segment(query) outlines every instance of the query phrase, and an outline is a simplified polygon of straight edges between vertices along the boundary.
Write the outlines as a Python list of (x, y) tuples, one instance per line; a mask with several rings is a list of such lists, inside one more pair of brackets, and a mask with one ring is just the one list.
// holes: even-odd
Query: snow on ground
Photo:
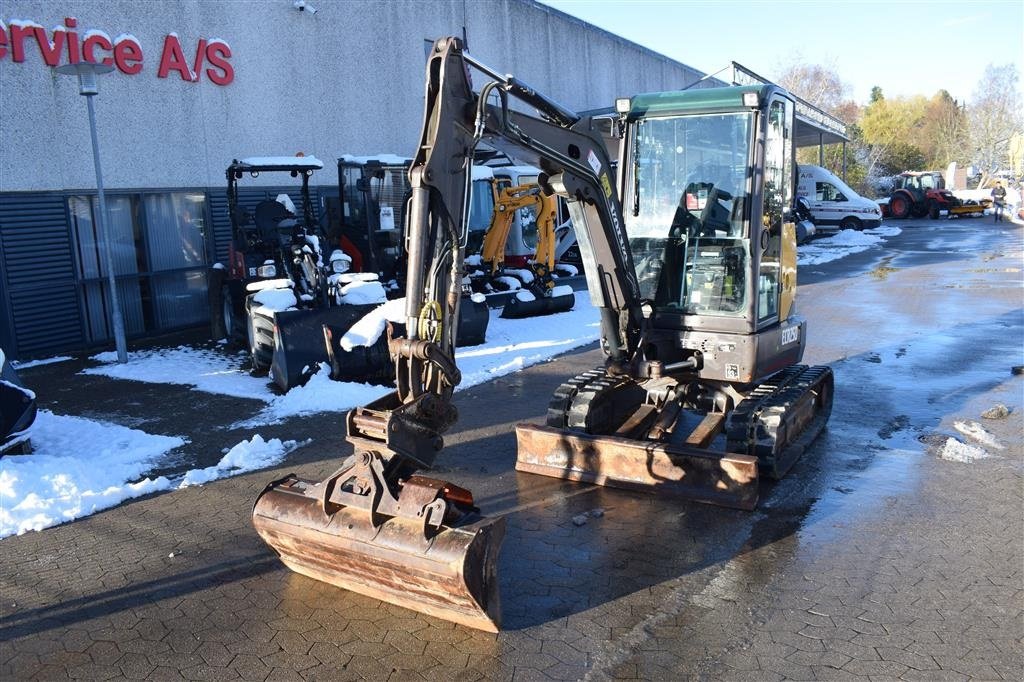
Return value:
[(269, 398), (266, 406), (253, 417), (233, 424), (229, 428), (251, 428), (259, 426), (278, 423), (290, 417), (303, 416), (324, 412), (341, 412), (371, 402), (393, 389), (387, 387), (361, 383), (334, 381), (330, 379), (330, 369), (326, 363), (321, 363), (319, 371), (310, 378), (305, 385), (294, 388), (282, 395), (275, 395), (268, 392)]
[(311, 439), (301, 443), (291, 440), (283, 442), (279, 439), (265, 440), (257, 433), (251, 440), (240, 442), (230, 449), (216, 465), (202, 469), (194, 469), (187, 472), (177, 484), (178, 489), (196, 485), (201, 485), (222, 478), (275, 465), (283, 460), (284, 456), (296, 448), (309, 443)]
[(886, 237), (892, 237), (901, 233), (901, 227), (884, 225), (879, 227), (862, 231), (850, 230), (843, 230), (832, 236), (818, 239), (798, 247), (798, 265), (815, 265), (830, 262), (868, 249), (884, 243)]
[[(181, 346), (177, 348), (130, 352), (127, 364), (117, 364), (114, 352), (102, 353), (92, 357), (103, 365), (84, 370), (84, 373), (145, 382), (190, 385), (196, 390), (259, 400), (267, 404), (257, 415), (232, 426), (239, 429), (276, 423), (291, 417), (330, 411), (341, 411), (365, 404), (388, 392), (390, 388), (359, 383), (330, 381), (326, 365), (304, 386), (295, 388), (284, 395), (275, 395), (264, 378), (253, 378), (240, 369), (244, 355), (227, 355), (217, 351)], [(591, 343), (598, 338), (599, 325), (596, 311), (591, 304), (587, 292), (577, 292), (574, 310), (555, 315), (515, 320), (502, 319), (493, 311), (487, 332), (487, 343), (479, 346), (457, 349), (456, 356), (463, 378), (460, 388), (466, 388), (547, 360), (558, 354)], [(384, 305), (381, 315), (373, 318), (359, 335), (368, 339), (387, 316), (394, 302)], [(353, 345), (358, 345), (358, 339), (352, 338)]]
[(965, 463), (971, 463), (978, 459), (986, 458), (991, 456), (982, 448), (964, 443), (954, 438), (948, 438), (945, 443), (939, 450), (939, 457), (944, 460)]
[(265, 380), (255, 379), (241, 369), (246, 354), (225, 354), (219, 351), (199, 349), (188, 346), (173, 348), (128, 352), (128, 361), (123, 364), (117, 363), (116, 352), (106, 352), (90, 357), (103, 365), (85, 369), (81, 373), (107, 376), (113, 378), (154, 383), (166, 383), (192, 386), (196, 390), (245, 398), (268, 401), (274, 398)]
[(954, 421), (954, 428), (962, 434), (983, 445), (998, 450), (1002, 450), (1006, 448), (996, 440), (994, 436), (978, 423), (971, 421)]
[(462, 373), (462, 382), (458, 388), (467, 388), (548, 360), (557, 355), (596, 341), (599, 336), (599, 321), (596, 309), (591, 305), (588, 292), (584, 291), (575, 293), (576, 301), (572, 310), (554, 315), (520, 319), (505, 319), (498, 316), (497, 311), (493, 311), (486, 335), (488, 342), (480, 346), (457, 349), (456, 360)]
[(139, 430), (78, 417), (57, 415), (41, 409), (32, 430), (33, 454), (0, 458), (0, 538), (33, 530), (37, 531), (89, 515), (117, 505), (126, 500), (148, 494), (195, 485), (277, 464), (290, 452), (304, 443), (274, 439), (267, 441), (258, 435), (231, 448), (216, 466), (191, 471), (179, 479), (144, 477), (168, 452), (188, 442), (183, 438), (148, 434)]
[(33, 454), (0, 458), (0, 537), (49, 527), (117, 505), (124, 500), (164, 489), (167, 485), (147, 478), (130, 484), (152, 468), (161, 456), (186, 442), (184, 438), (153, 435), (117, 425), (77, 417), (57, 415), (40, 409), (32, 429)]
[(11, 361), (11, 366), (16, 370), (21, 370), (39, 366), (58, 363), (72, 360), (73, 358), (69, 356), (57, 356), (49, 358), (22, 362), (16, 361)]

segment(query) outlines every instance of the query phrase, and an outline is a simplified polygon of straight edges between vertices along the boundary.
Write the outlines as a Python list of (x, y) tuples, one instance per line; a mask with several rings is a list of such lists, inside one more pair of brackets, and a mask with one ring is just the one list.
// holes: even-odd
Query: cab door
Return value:
[(764, 122), (764, 181), (762, 215), (761, 253), (757, 284), (757, 328), (766, 327), (788, 317), (792, 308), (796, 286), (796, 244), (795, 227), (791, 214), (794, 186), (793, 131), (793, 102), (787, 98), (776, 95), (769, 102)]

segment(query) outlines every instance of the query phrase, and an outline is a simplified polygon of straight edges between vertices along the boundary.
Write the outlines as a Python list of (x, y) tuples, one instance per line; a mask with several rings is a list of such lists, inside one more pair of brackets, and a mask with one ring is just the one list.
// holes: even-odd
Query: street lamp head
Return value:
[(58, 74), (65, 75), (77, 75), (79, 80), (79, 86), (80, 94), (84, 96), (90, 96), (98, 94), (98, 85), (96, 80), (96, 76), (108, 73), (113, 70), (113, 65), (83, 61), (84, 62), (70, 63), (59, 66), (55, 69)]

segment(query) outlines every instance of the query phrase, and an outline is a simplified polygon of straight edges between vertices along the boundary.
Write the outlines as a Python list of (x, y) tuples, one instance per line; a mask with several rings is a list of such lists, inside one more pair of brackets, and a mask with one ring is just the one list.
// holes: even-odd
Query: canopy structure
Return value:
[[(823, 164), (824, 145), (843, 143), (843, 173), (845, 177), (845, 168), (846, 144), (849, 140), (846, 130), (846, 124), (837, 118), (790, 92), (796, 102), (795, 113), (795, 142), (798, 147), (819, 146), (819, 164)], [(732, 85), (744, 85), (771, 84), (769, 80), (734, 61), (730, 65)]]

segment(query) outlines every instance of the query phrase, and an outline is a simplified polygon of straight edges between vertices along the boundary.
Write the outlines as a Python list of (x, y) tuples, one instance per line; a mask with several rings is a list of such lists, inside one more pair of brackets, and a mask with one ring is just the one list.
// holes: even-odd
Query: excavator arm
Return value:
[(495, 204), (491, 222), (483, 241), (481, 253), (482, 260), (489, 265), (492, 276), (504, 267), (506, 245), (516, 211), (521, 208), (532, 207), (536, 210), (538, 230), (538, 244), (535, 256), (535, 262), (544, 265), (549, 272), (554, 263), (553, 233), (556, 208), (554, 197), (549, 195), (543, 195), (538, 185), (521, 185), (512, 187), (507, 187), (495, 192)]
[[(458, 38), (446, 38), (435, 42), (427, 66), (423, 131), (410, 170), (411, 195), (406, 233), (408, 265), (405, 307), (406, 337), (388, 339), (396, 373), (396, 391), (347, 414), (348, 437), (356, 452), (322, 482), (307, 481), (291, 475), (269, 485), (254, 505), (253, 518), (257, 531), (292, 570), (341, 587), (473, 627), (495, 631), (500, 617), (495, 563), (504, 531), (504, 519), (479, 518), (470, 492), (449, 483), (416, 475), (416, 470), (430, 468), (443, 445), (442, 435), (458, 418), (450, 397), (460, 379), (454, 356), (468, 226), (470, 168), (476, 146), (483, 141), (541, 169), (540, 183), (544, 193), (562, 195), (569, 203), (586, 267), (591, 300), (599, 308), (610, 367), (627, 368), (638, 352), (641, 330), (640, 299), (610, 160), (590, 118), (577, 115), (511, 76), (502, 76), (466, 54)], [(491, 80), (476, 94), (469, 79), (472, 66)], [(526, 115), (510, 107), (513, 100), (538, 109), (543, 119)]]
[[(642, 325), (639, 288), (632, 262), (610, 157), (592, 119), (575, 113), (512, 76), (505, 76), (468, 55), (458, 37), (436, 40), (427, 65), (426, 115), (420, 149), (411, 171), (415, 188), (417, 172), (421, 183), (431, 188), (432, 213), (454, 216), (464, 200), (451, 176), (463, 174), (474, 149), (481, 141), (541, 170), (540, 184), (546, 193), (560, 195), (567, 200), (585, 264), (591, 301), (600, 311), (603, 336), (612, 365), (625, 366), (637, 353)], [(476, 69), (490, 80), (477, 93), (473, 91), (469, 69)], [(514, 102), (537, 109), (542, 118), (531, 116), (512, 108)]]

